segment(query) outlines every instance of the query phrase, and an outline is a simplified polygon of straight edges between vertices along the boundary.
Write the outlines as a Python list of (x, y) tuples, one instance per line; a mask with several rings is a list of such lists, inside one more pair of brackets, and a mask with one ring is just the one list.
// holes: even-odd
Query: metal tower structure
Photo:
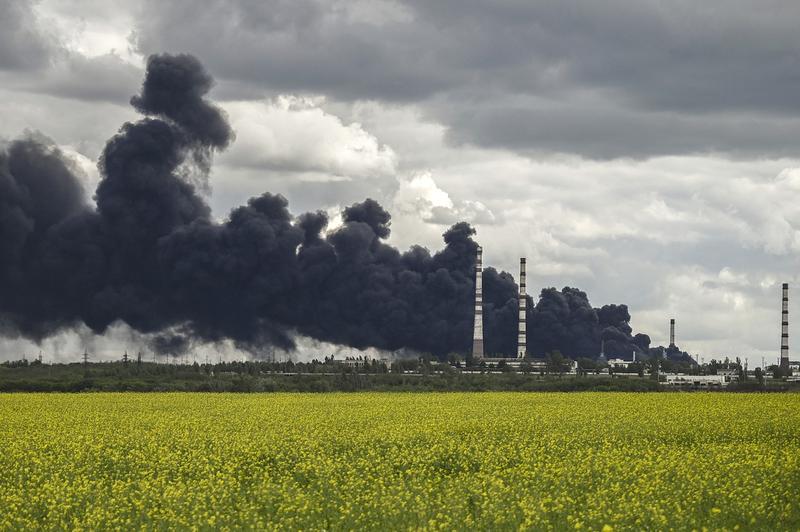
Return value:
[(475, 280), (475, 301), (474, 318), (473, 341), (472, 353), (474, 361), (478, 361), (484, 357), (483, 317), (482, 290), (482, 248), (478, 245), (476, 255)]
[(670, 332), (669, 347), (672, 348), (676, 347), (675, 342), (675, 319), (673, 318), (671, 319), (670, 320)]
[(527, 355), (526, 338), (526, 258), (522, 257), (520, 261), (519, 288), (519, 307), (518, 330), (518, 335), (517, 358), (522, 359)]
[(788, 341), (789, 337), (788, 330), (788, 300), (789, 302), (788, 293), (789, 286), (788, 283), (783, 283), (782, 288), (782, 309), (781, 334), (780, 368), (788, 370), (789, 366), (789, 346)]

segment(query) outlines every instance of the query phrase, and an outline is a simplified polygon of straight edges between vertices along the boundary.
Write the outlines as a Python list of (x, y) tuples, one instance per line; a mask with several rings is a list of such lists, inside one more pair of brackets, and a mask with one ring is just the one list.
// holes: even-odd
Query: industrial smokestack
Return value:
[(673, 318), (674, 319), (670, 319), (670, 334), (669, 347), (673, 349), (676, 345), (675, 344), (675, 319)]
[(781, 343), (780, 366), (783, 369), (788, 369), (789, 365), (788, 324), (788, 283), (783, 283), (782, 288), (782, 310), (781, 333)]
[(483, 323), (482, 277), (482, 248), (478, 245), (476, 255), (475, 280), (475, 301), (474, 320), (473, 343), (472, 354), (474, 360), (478, 361), (483, 358), (484, 354)]
[(520, 261), (519, 292), (519, 307), (518, 330), (518, 341), (517, 358), (521, 359), (525, 357), (527, 353), (526, 342), (526, 258), (522, 257)]

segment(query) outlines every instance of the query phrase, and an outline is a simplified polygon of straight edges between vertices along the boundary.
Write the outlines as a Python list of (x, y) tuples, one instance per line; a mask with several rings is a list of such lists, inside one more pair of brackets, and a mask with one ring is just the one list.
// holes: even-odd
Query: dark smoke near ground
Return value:
[[(96, 205), (89, 205), (70, 164), (49, 141), (31, 136), (10, 143), (0, 154), (0, 333), (39, 340), (82, 323), (100, 334), (117, 320), (153, 337), (150, 347), (165, 354), (182, 354), (196, 341), (233, 340), (238, 347), (256, 352), (269, 345), (292, 350), (294, 333), (358, 348), (411, 349), (443, 357), (452, 352), (466, 353), (471, 346), (475, 244), (472, 227), (458, 222), (444, 233), (444, 249), (433, 254), (419, 246), (402, 253), (384, 242), (390, 233), (390, 216), (377, 202), (368, 199), (343, 210), (343, 226), (329, 233), (323, 211), (292, 216), (283, 196), (266, 193), (233, 210), (225, 223), (215, 223), (191, 176), (204, 175), (214, 151), (224, 149), (234, 138), (223, 112), (204, 98), (213, 80), (196, 59), (187, 55), (151, 56), (141, 93), (130, 101), (146, 118), (126, 125), (107, 143), (100, 161), (102, 179), (95, 193)], [(632, 337), (625, 305), (592, 309), (583, 291), (545, 289), (536, 305), (529, 301), (529, 346), (533, 355), (556, 349), (573, 356), (597, 356), (602, 336), (608, 355), (628, 355), (635, 349), (646, 351), (650, 339), (643, 335)], [(491, 354), (515, 354), (517, 286), (511, 275), (489, 268), (484, 273), (486, 348)]]

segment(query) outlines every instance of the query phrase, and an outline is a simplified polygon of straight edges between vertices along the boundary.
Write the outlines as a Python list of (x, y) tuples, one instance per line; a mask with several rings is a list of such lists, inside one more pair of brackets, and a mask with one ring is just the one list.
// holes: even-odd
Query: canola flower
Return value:
[(0, 530), (144, 528), (172, 529), (411, 530), (596, 530), (613, 531), (653, 529), (764, 530), (800, 529), (800, 395), (556, 393), (330, 394), (42, 394), (0, 395)]

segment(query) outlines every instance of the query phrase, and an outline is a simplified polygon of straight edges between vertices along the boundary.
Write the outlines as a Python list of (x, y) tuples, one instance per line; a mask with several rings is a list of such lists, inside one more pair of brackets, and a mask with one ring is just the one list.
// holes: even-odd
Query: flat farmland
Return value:
[(100, 393), (96, 394), (0, 394), (0, 529), (192, 528), (341, 530), (346, 529), (604, 529), (798, 529), (800, 520), (800, 394), (653, 393), (429, 393), (267, 394)]

